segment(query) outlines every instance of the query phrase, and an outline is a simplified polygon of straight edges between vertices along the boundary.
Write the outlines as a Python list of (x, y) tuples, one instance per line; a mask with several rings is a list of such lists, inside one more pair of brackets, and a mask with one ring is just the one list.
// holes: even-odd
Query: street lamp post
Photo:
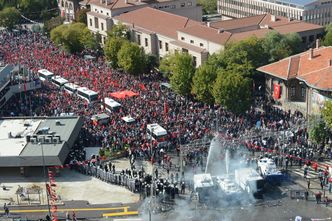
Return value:
[(42, 156), (43, 168), (43, 175), (45, 187), (47, 200), (48, 210), (48, 214), (51, 218), (51, 214), (49, 200), (49, 195), (47, 189), (47, 185), (46, 170), (45, 159), (44, 154), (44, 150), (43, 145), (40, 141), (40, 143), (37, 143), (40, 145), (41, 149)]

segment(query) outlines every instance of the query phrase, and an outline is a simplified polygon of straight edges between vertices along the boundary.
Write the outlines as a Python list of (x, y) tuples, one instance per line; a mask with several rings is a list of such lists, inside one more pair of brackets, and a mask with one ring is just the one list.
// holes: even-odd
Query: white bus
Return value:
[(68, 80), (65, 79), (60, 76), (55, 76), (53, 77), (52, 78), (52, 83), (58, 87), (62, 87), (63, 86), (67, 83), (68, 83)]
[(51, 80), (51, 79), (54, 75), (53, 73), (45, 69), (42, 69), (38, 71), (39, 76), (40, 80), (44, 81), (47, 80), (47, 81)]
[(165, 129), (158, 124), (156, 123), (152, 124), (148, 124), (147, 127), (147, 134), (149, 139), (156, 140), (159, 142), (161, 142), (165, 141), (167, 137), (167, 133), (166, 129)]
[(106, 97), (104, 100), (106, 110), (110, 112), (113, 111), (117, 111), (121, 106), (121, 104), (110, 98)]
[(89, 89), (85, 87), (81, 87), (77, 89), (77, 95), (82, 98), (86, 100), (90, 103), (98, 101), (98, 93)]
[(69, 93), (72, 94), (76, 93), (78, 88), (79, 88), (81, 87), (77, 85), (72, 83), (67, 83), (64, 85), (64, 89)]

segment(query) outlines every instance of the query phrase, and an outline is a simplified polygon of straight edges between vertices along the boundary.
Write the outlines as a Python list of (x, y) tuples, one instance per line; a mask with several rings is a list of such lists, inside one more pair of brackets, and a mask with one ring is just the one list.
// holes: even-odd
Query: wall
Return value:
[(207, 40), (196, 37), (182, 32), (178, 31), (178, 40), (194, 46), (199, 47), (203, 49), (205, 49), (211, 54), (212, 54), (224, 49), (224, 47), (220, 44), (215, 43)]

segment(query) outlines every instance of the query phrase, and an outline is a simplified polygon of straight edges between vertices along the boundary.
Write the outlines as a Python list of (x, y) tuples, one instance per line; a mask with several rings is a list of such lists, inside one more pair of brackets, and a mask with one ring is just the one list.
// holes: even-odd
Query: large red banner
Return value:
[(279, 84), (274, 84), (273, 89), (274, 87), (273, 96), (275, 99), (279, 99), (280, 97), (281, 92), (280, 94), (281, 91), (280, 90), (281, 88)]

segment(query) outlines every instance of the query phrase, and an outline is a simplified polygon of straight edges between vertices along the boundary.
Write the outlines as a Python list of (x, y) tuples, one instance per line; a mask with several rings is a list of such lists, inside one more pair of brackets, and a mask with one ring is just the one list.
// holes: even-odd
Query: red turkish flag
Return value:
[(273, 85), (274, 89), (273, 96), (275, 99), (279, 99), (280, 98), (281, 90), (280, 92), (281, 88), (279, 84), (275, 84)]

